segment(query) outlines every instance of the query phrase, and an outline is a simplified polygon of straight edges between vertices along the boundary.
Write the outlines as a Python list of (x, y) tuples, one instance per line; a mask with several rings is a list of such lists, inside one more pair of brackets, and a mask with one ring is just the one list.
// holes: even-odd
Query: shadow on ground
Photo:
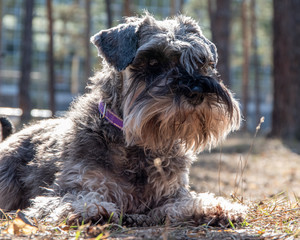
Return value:
[(300, 157), (299, 153), (300, 149), (300, 142), (283, 142), (277, 139), (270, 139), (262, 137), (255, 138), (248, 136), (233, 136), (225, 141), (221, 147), (215, 149), (210, 152), (206, 151), (199, 154), (197, 161), (193, 165), (191, 171), (191, 189), (200, 192), (207, 191), (228, 197), (233, 193), (250, 201), (263, 199), (283, 191), (293, 194), (300, 193)]

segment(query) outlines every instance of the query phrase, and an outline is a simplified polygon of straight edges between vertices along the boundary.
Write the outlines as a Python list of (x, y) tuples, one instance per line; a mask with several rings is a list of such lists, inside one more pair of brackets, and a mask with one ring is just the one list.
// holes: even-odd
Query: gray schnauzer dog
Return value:
[(27, 127), (4, 140), (0, 146), (0, 208), (7, 211), (23, 208), (28, 215), (52, 221), (58, 221), (67, 218), (70, 225), (80, 221), (106, 221), (110, 217), (113, 221), (136, 225), (152, 225), (161, 223), (167, 219), (171, 222), (192, 221), (196, 224), (224, 224), (229, 221), (240, 221), (246, 213), (246, 207), (208, 193), (197, 194), (189, 190), (189, 169), (197, 152), (215, 146), (225, 138), (228, 133), (239, 128), (241, 116), (238, 103), (219, 78), (216, 68), (217, 60), (217, 51), (215, 45), (206, 38), (195, 21), (188, 17), (180, 16), (158, 22), (149, 13), (139, 17), (127, 18), (125, 23), (113, 28), (101, 31), (91, 38), (91, 42), (97, 47), (99, 54), (103, 59), (103, 69), (92, 77), (89, 92), (76, 100), (65, 117), (45, 120)]

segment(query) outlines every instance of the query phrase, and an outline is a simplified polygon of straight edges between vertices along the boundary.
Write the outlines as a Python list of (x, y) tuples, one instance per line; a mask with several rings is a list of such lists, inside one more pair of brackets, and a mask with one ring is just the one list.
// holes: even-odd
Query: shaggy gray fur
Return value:
[(0, 117), (0, 142), (7, 138), (10, 135), (14, 132), (14, 127), (11, 121), (8, 119), (4, 117)]
[[(199, 26), (191, 18), (180, 16), (159, 22), (147, 14), (140, 18), (128, 18), (126, 22), (114, 28), (99, 32), (91, 38), (104, 60), (102, 72), (97, 72), (89, 86), (89, 92), (76, 100), (65, 117), (45, 120), (27, 127), (9, 137), (0, 144), (0, 207), (6, 211), (25, 208), (28, 215), (53, 221), (60, 221), (67, 216), (69, 225), (79, 220), (106, 221), (113, 214), (112, 220), (118, 222), (121, 215), (125, 223), (136, 225), (152, 225), (162, 223), (167, 217), (171, 222), (180, 221), (193, 221), (197, 223), (224, 224), (229, 219), (236, 221), (244, 217), (246, 207), (206, 193), (198, 194), (189, 191), (189, 169), (193, 161), (195, 153), (217, 144), (225, 138), (228, 133), (240, 127), (240, 113), (238, 104), (230, 92), (219, 79), (215, 67), (217, 63), (217, 53), (215, 45), (204, 37)], [(108, 108), (124, 120), (124, 126), (121, 131), (99, 115), (98, 108), (99, 101), (105, 102)]]

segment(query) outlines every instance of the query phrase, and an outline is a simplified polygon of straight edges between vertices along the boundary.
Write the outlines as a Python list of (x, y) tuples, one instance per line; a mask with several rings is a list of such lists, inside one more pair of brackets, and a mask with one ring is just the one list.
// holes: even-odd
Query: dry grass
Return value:
[(300, 237), (300, 201), (295, 194), (294, 199), (290, 199), (285, 193), (281, 193), (271, 198), (260, 201), (256, 203), (250, 203), (250, 213), (247, 219), (244, 224), (247, 228), (250, 228), (263, 236), (270, 236), (279, 235), (283, 238), (289, 238), (291, 239)]
[(257, 202), (252, 202), (248, 204), (250, 209), (249, 215), (241, 225), (236, 225), (230, 224), (221, 228), (206, 226), (208, 225), (196, 226), (188, 223), (173, 225), (166, 224), (162, 226), (143, 228), (128, 228), (116, 224), (96, 225), (87, 224), (75, 227), (70, 227), (62, 224), (55, 226), (41, 222), (37, 222), (32, 223), (20, 212), (13, 214), (6, 214), (2, 219), (0, 223), (0, 239), (73, 239), (163, 239), (161, 240), (170, 239), (293, 239), (300, 238), (300, 203), (299, 198), (289, 199), (284, 192), (273, 197)]

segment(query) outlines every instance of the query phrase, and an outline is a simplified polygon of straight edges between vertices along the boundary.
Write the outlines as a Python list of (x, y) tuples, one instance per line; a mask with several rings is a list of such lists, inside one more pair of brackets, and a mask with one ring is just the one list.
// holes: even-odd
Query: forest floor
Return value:
[(39, 228), (26, 224), (26, 219), (22, 219), (22, 215), (18, 216), (7, 216), (10, 220), (0, 222), (0, 240), (5, 239), (84, 239), (89, 238), (98, 239), (199, 239), (300, 239), (300, 142), (283, 142), (279, 140), (260, 137), (254, 139), (250, 136), (243, 136), (235, 135), (226, 140), (221, 147), (208, 152), (201, 153), (197, 161), (193, 164), (190, 175), (191, 189), (198, 192), (204, 192), (208, 191), (229, 198), (240, 201), (249, 206), (250, 212), (245, 221), (239, 226), (230, 225), (226, 228), (218, 228), (205, 225), (200, 226), (182, 225), (169, 225), (145, 228), (127, 228), (116, 225), (108, 224), (104, 226), (95, 226), (85, 225), (75, 229), (71, 229), (66, 226), (52, 226), (35, 223)]

